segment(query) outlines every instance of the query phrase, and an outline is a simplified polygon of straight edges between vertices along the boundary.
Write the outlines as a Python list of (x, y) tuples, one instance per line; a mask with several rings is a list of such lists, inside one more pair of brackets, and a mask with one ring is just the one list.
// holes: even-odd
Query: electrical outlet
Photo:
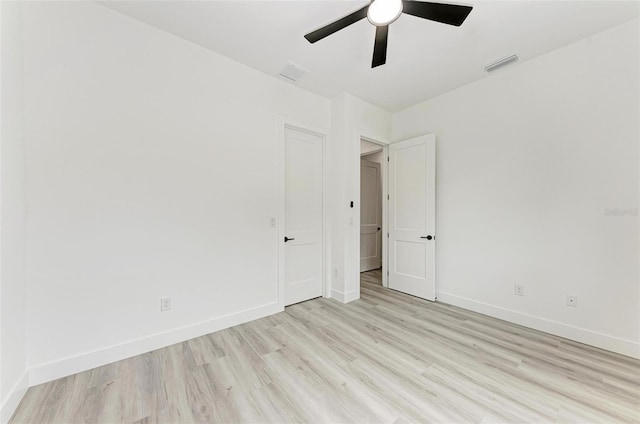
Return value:
[(161, 298), (161, 303), (160, 308), (161, 312), (163, 312), (171, 310), (172, 306), (170, 297), (164, 297), (166, 298)]
[(334, 278), (338, 278), (338, 270), (336, 267), (333, 271), (333, 276)]
[(573, 295), (567, 295), (566, 298), (566, 302), (567, 306), (576, 307), (577, 307), (577, 300), (578, 300), (577, 296)]
[(269, 222), (269, 227), (272, 228), (276, 228), (276, 218), (274, 217), (270, 217)]
[(525, 287), (522, 285), (514, 285), (514, 291), (515, 295), (522, 296), (524, 296), (525, 292), (524, 294)]

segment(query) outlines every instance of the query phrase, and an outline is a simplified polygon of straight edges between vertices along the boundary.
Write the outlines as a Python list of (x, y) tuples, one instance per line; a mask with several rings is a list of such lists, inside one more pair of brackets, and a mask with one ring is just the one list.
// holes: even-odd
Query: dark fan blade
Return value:
[(369, 5), (366, 6), (348, 15), (312, 32), (304, 36), (310, 43), (314, 43), (346, 27), (366, 17)]
[(376, 31), (374, 49), (372, 63), (372, 68), (382, 65), (386, 63), (387, 44), (388, 38), (388, 25), (384, 26), (377, 26)]
[(459, 26), (463, 23), (468, 15), (471, 11), (473, 7), (467, 6), (426, 2), (422, 2), (415, 0), (403, 0), (403, 12), (418, 17), (442, 23)]

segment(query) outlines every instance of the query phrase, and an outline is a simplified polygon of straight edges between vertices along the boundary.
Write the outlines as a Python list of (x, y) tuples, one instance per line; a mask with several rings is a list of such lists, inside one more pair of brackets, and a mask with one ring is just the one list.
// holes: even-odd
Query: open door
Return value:
[(432, 301), (435, 300), (435, 167), (436, 142), (434, 133), (389, 145), (389, 159), (389, 288)]

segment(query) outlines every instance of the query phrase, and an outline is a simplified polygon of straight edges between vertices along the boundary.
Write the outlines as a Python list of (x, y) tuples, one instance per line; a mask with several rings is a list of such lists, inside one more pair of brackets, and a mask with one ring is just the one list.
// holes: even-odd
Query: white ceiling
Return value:
[(501, 1), (473, 0), (459, 4), (473, 5), (474, 9), (461, 27), (445, 25), (403, 14), (390, 28), (386, 66), (370, 69), (375, 28), (365, 19), (315, 44), (307, 43), (303, 35), (363, 6), (368, 1), (234, 1), (103, 1), (104, 5), (271, 75), (278, 75), (288, 59), (311, 72), (296, 83), (300, 87), (330, 98), (346, 91), (390, 111), (397, 111), (476, 80), (487, 77), (484, 65), (516, 52), (522, 59), (515, 65), (638, 16), (639, 3), (635, 1)]

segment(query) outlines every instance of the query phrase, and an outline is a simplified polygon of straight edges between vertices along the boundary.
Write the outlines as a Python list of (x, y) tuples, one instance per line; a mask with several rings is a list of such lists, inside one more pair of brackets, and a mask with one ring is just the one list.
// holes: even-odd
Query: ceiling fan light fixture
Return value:
[(402, 14), (403, 8), (402, 0), (373, 0), (367, 11), (367, 17), (370, 23), (377, 26), (383, 26), (388, 25), (393, 22)]
[(371, 67), (374, 68), (385, 64), (388, 40), (388, 32), (389, 24), (393, 23), (400, 15), (404, 13), (428, 20), (455, 26), (461, 26), (471, 11), (473, 7), (460, 5), (414, 0), (373, 0), (369, 3), (351, 13), (305, 35), (305, 39), (313, 44), (367, 17), (371, 24), (376, 26), (374, 49)]

